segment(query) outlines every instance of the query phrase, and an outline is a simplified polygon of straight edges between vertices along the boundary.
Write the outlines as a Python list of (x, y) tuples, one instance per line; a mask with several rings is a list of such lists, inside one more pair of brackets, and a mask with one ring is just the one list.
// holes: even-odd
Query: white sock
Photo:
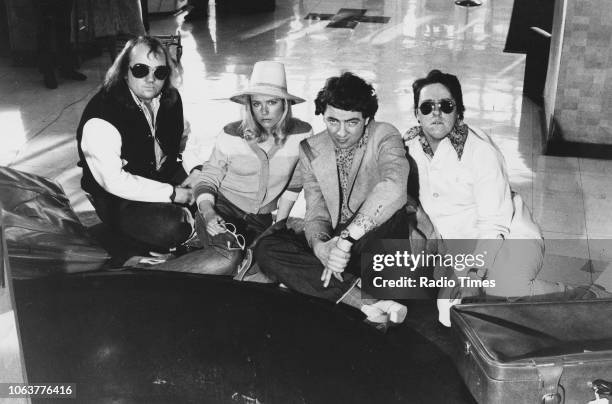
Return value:
[(381, 300), (371, 305), (381, 310), (385, 313), (389, 315), (389, 320), (394, 323), (402, 323), (407, 315), (407, 307), (401, 304), (391, 300)]
[(437, 306), (439, 313), (439, 322), (443, 324), (443, 325), (447, 327), (451, 327), (450, 316), (450, 311), (451, 307), (457, 304), (461, 304), (461, 299), (437, 299)]
[(373, 305), (369, 305), (365, 304), (361, 306), (360, 310), (366, 315), (368, 320), (379, 322), (378, 320), (380, 320), (382, 316), (386, 315), (384, 311), (378, 308)]

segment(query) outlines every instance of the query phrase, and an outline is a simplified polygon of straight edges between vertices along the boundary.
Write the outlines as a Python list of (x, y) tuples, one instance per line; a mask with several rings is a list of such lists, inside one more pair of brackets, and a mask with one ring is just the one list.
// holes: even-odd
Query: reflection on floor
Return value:
[(310, 13), (306, 15), (305, 19), (310, 20), (332, 20), (329, 24), (324, 27), (329, 28), (345, 28), (354, 29), (359, 22), (374, 23), (388, 23), (391, 17), (379, 16), (366, 16), (368, 9), (351, 9), (343, 8), (334, 14), (328, 14)]
[[(238, 107), (226, 99), (235, 90), (245, 85), (253, 63), (258, 60), (273, 59), (286, 63), (290, 91), (311, 101), (327, 77), (349, 69), (375, 83), (381, 102), (377, 119), (391, 122), (403, 131), (416, 123), (412, 110), (411, 82), (434, 67), (457, 74), (463, 85), (467, 122), (488, 131), (505, 154), (514, 188), (520, 192), (545, 232), (548, 255), (542, 278), (573, 283), (598, 282), (612, 289), (612, 272), (607, 263), (612, 257), (612, 198), (612, 161), (544, 156), (541, 152), (540, 121), (538, 108), (522, 95), (524, 55), (502, 53), (511, 12), (512, 0), (488, 1), (476, 9), (457, 7), (449, 0), (328, 0), (278, 0), (275, 13), (217, 17), (212, 8), (208, 20), (194, 23), (183, 23), (183, 15), (152, 18), (151, 29), (152, 34), (168, 34), (179, 30), (183, 38), (184, 84), (181, 91), (192, 130), (208, 148), (222, 124), (239, 117)], [(13, 68), (8, 58), (0, 59), (0, 119), (3, 129), (3, 146), (0, 152), (0, 164), (53, 178), (63, 185), (78, 212), (93, 210), (79, 186), (80, 169), (76, 167), (77, 156), (74, 134), (81, 111), (100, 83), (110, 62), (107, 54), (84, 62), (82, 69), (88, 76), (87, 82), (61, 82), (58, 90), (45, 90), (36, 68)], [(387, 24), (361, 22), (352, 29), (328, 29), (329, 20), (304, 18), (311, 13), (335, 15), (341, 8), (368, 9), (363, 17), (391, 17)], [(316, 131), (323, 127), (320, 119), (314, 117), (314, 104), (308, 102), (295, 107), (295, 115), (312, 123)]]

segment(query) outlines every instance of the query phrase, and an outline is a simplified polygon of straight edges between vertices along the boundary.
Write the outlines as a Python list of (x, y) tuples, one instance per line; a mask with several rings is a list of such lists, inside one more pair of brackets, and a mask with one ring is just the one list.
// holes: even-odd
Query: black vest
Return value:
[(179, 159), (180, 147), (184, 127), (182, 103), (179, 93), (174, 89), (165, 89), (161, 97), (159, 109), (156, 118), (156, 134), (166, 159), (160, 170), (156, 170), (156, 161), (154, 147), (154, 141), (147, 119), (134, 100), (125, 81), (123, 81), (112, 90), (107, 92), (103, 88), (89, 101), (82, 115), (77, 131), (77, 141), (79, 157), (79, 164), (83, 169), (83, 176), (81, 180), (81, 186), (87, 192), (93, 195), (108, 194), (95, 180), (88, 167), (81, 148), (82, 133), (83, 127), (88, 120), (94, 118), (102, 119), (113, 125), (120, 133), (122, 144), (120, 157), (128, 162), (124, 168), (129, 173), (162, 182), (170, 183), (172, 178), (175, 173)]

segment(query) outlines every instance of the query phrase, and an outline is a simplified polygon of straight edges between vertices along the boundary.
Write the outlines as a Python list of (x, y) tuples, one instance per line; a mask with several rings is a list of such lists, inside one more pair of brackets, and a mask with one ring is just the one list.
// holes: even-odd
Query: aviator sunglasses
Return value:
[[(138, 63), (130, 67), (130, 70), (135, 78), (142, 78), (146, 77), (149, 73), (151, 67), (145, 64)], [(168, 76), (170, 72), (170, 68), (166, 65), (157, 66), (154, 71), (154, 77), (158, 80), (165, 80)]]
[(436, 106), (442, 113), (449, 114), (453, 112), (455, 108), (455, 102), (451, 99), (441, 99), (443, 100), (435, 101), (429, 100), (425, 101), (418, 107), (420, 111), (423, 115), (429, 115), (433, 111)]

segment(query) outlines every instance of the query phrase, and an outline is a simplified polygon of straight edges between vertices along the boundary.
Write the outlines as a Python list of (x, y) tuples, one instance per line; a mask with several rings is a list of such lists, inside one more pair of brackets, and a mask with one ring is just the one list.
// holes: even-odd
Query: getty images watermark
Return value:
[(479, 240), (453, 240), (445, 243), (444, 250), (440, 252), (430, 253), (422, 249), (417, 252), (412, 251), (409, 240), (400, 240), (382, 239), (374, 247), (362, 253), (361, 260), (362, 289), (368, 294), (376, 298), (391, 299), (406, 299), (431, 298), (441, 290), (449, 296), (458, 288), (468, 288), (490, 292), (496, 287), (496, 280), (489, 277), (487, 272), (488, 258), (489, 251), (485, 250), (475, 250)]
[[(427, 267), (432, 268), (439, 267), (454, 268), (455, 271), (462, 272), (468, 269), (477, 269), (485, 267), (485, 253), (479, 254), (431, 254), (423, 252), (416, 254), (406, 251), (397, 251), (393, 254), (374, 254), (372, 258), (372, 270), (377, 273), (389, 268), (402, 268), (411, 272), (415, 271), (420, 267)], [(402, 276), (398, 279), (387, 279), (381, 275), (372, 277), (373, 285), (378, 288), (397, 287), (457, 287), (495, 287), (495, 280), (481, 279), (471, 277), (466, 274), (465, 276), (457, 276), (457, 280), (446, 277), (436, 279), (426, 276), (420, 276), (416, 279), (409, 276)]]

